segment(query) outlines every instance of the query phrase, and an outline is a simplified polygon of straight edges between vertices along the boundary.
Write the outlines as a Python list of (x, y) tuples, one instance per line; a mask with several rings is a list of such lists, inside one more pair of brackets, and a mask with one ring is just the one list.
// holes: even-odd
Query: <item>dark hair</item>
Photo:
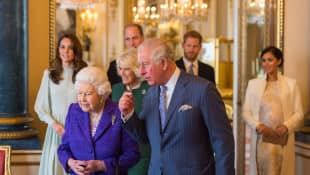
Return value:
[(185, 43), (186, 39), (189, 38), (195, 38), (199, 40), (199, 42), (200, 46), (202, 42), (202, 38), (201, 34), (196, 31), (192, 30), (193, 31), (189, 31), (184, 34), (183, 39), (183, 43)]
[(130, 27), (136, 27), (138, 30), (141, 36), (144, 36), (143, 31), (143, 30), (142, 26), (136, 23), (129, 23), (131, 24), (127, 24), (124, 29), (124, 34), (126, 30), (126, 29)]
[(52, 81), (56, 84), (59, 84), (60, 80), (62, 80), (62, 76), (63, 70), (62, 61), (60, 57), (59, 50), (60, 44), (63, 39), (66, 38), (70, 39), (73, 45), (74, 58), (73, 65), (73, 71), (72, 80), (73, 84), (75, 81), (75, 77), (79, 70), (87, 66), (87, 63), (83, 61), (82, 56), (83, 58), (83, 53), (82, 46), (79, 40), (74, 34), (69, 33), (65, 33), (59, 38), (56, 50), (56, 58), (51, 61), (49, 69), (50, 73), (49, 76)]
[(284, 62), (283, 54), (281, 50), (278, 48), (274, 46), (269, 46), (267, 47), (262, 51), (260, 56), (262, 60), (263, 55), (267, 53), (271, 53), (277, 60), (281, 60), (281, 62), (278, 67), (282, 67)]

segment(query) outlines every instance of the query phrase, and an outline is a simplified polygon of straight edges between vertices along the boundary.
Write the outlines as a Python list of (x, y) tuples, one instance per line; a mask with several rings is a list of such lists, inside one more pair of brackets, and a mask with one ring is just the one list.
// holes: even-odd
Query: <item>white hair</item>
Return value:
[(159, 63), (162, 59), (166, 59), (169, 61), (174, 62), (174, 52), (168, 44), (162, 40), (157, 38), (150, 38), (150, 39), (143, 40), (145, 41), (138, 47), (138, 52), (142, 52), (146, 50), (148, 50), (150, 54), (150, 58), (156, 63)]
[(89, 66), (82, 69), (77, 73), (76, 78), (75, 85), (74, 85), (76, 90), (78, 90), (80, 86), (81, 83), (88, 83), (95, 87), (96, 90), (99, 95), (103, 95), (104, 99), (105, 99), (110, 95), (111, 91), (111, 86), (109, 81), (108, 80), (106, 72), (104, 72), (101, 68), (93, 66)]
[(139, 71), (139, 66), (137, 56), (137, 49), (133, 48), (130, 48), (117, 58), (117, 61), (116, 59), (118, 73), (119, 73), (119, 69), (120, 65), (121, 64), (133, 71), (135, 75), (138, 79), (141, 79), (141, 75)]

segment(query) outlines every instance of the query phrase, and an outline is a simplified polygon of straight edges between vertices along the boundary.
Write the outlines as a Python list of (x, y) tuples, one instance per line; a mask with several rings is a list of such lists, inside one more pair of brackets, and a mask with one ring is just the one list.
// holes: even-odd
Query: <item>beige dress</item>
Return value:
[[(266, 89), (265, 89), (260, 106), (259, 117), (259, 121), (269, 127), (276, 129), (277, 125), (283, 124), (284, 120), (283, 112), (279, 91), (279, 81), (267, 81)], [(264, 142), (262, 140), (262, 136), (259, 134), (257, 142), (257, 169), (259, 175), (280, 175), (281, 171), (281, 166), (283, 159), (283, 150), (282, 146), (270, 143)]]

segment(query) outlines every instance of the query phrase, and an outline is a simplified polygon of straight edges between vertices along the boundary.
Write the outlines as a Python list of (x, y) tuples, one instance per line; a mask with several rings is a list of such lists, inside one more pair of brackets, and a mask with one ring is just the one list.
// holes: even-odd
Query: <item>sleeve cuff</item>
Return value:
[(125, 123), (130, 119), (134, 112), (134, 110), (131, 111), (131, 112), (126, 115), (122, 114), (121, 113), (121, 118), (123, 122), (124, 123)]

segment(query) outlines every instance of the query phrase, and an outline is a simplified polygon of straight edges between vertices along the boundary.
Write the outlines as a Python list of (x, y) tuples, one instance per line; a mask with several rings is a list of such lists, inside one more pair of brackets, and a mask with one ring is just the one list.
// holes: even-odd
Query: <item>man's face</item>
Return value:
[(161, 85), (162, 83), (163, 68), (163, 64), (161, 63), (155, 63), (150, 57), (150, 49), (141, 49), (138, 53), (138, 57), (139, 69), (140, 73), (143, 77), (148, 83), (150, 85)]
[(137, 27), (133, 26), (132, 26), (125, 28), (125, 44), (127, 48), (136, 48), (143, 42), (144, 38), (140, 33)]
[(200, 46), (199, 40), (198, 38), (194, 38), (188, 37), (182, 45), (182, 46), (184, 50), (184, 55), (188, 60), (192, 62), (196, 60), (200, 50), (201, 48), (201, 44)]

